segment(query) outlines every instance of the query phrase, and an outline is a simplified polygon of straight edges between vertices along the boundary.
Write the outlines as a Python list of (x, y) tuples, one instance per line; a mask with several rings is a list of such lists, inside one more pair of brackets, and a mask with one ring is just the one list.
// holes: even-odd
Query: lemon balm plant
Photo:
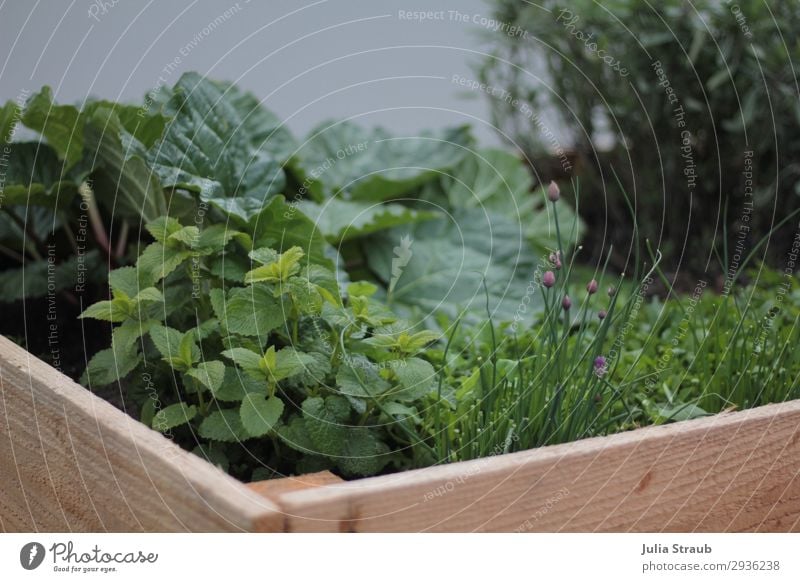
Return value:
[[(404, 331), (409, 327), (369, 297), (376, 290), (371, 284), (351, 284), (343, 302), (333, 271), (310, 260), (302, 248), (254, 247), (250, 236), (223, 226), (184, 226), (174, 218), (161, 218), (146, 225), (154, 241), (144, 249), (135, 265), (110, 272), (111, 299), (92, 305), (81, 315), (114, 323), (112, 347), (92, 357), (83, 379), (94, 387), (129, 377), (129, 398), (140, 408), (140, 420), (243, 478), (329, 467), (349, 476), (375, 474), (390, 464), (400, 467), (421, 462), (397, 445), (404, 437), (394, 438), (393, 414), (409, 413), (433, 391), (433, 367), (418, 353), (438, 335), (424, 331)], [(237, 255), (248, 255), (252, 268), (242, 272), (230, 268), (224, 261)], [(201, 292), (191, 293), (199, 275)], [(145, 390), (141, 378), (146, 374), (149, 381)]]

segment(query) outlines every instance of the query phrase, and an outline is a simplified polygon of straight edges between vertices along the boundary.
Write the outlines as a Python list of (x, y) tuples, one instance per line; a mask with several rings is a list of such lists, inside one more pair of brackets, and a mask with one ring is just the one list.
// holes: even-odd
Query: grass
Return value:
[[(538, 291), (543, 294), (545, 313), (528, 329), (519, 329), (512, 323), (493, 323), (488, 311), (485, 326), (468, 330), (454, 323), (444, 351), (430, 355), (439, 362), (440, 384), (433, 414), (425, 414), (419, 437), (435, 454), (437, 463), (472, 459), (632, 429), (641, 426), (690, 419), (729, 410), (742, 409), (800, 397), (800, 325), (800, 286), (794, 276), (763, 269), (747, 271), (752, 283), (740, 286), (738, 273), (731, 292), (723, 295), (702, 279), (690, 293), (677, 294), (659, 267), (660, 256), (653, 252), (646, 273), (637, 272), (630, 278), (609, 276), (606, 261), (597, 274), (574, 268), (574, 256), (566, 257), (558, 230), (559, 247), (550, 257), (546, 272), (537, 277)], [(666, 299), (650, 293), (657, 278), (667, 285)], [(740, 267), (745, 269), (754, 252)]]

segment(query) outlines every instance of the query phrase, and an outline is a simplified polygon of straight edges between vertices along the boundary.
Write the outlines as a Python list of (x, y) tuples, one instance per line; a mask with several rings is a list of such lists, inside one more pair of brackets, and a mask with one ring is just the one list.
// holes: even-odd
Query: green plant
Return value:
[[(611, 242), (620, 250), (629, 248), (634, 232), (613, 167), (633, 199), (641, 236), (660, 243), (667, 271), (680, 269), (699, 274), (715, 268), (716, 254), (722, 253), (724, 227), (740, 235), (746, 247), (773, 227), (775, 208), (787, 211), (798, 208), (798, 88), (793, 64), (800, 55), (792, 34), (800, 24), (797, 11), (788, 4), (748, 0), (738, 3), (672, 0), (646, 4), (633, 0), (559, 2), (555, 0), (534, 3), (492, 0), (493, 18), (527, 32), (524, 36), (509, 36), (502, 29), (490, 34), (493, 51), (480, 65), (479, 79), (496, 89), (491, 102), (494, 124), (525, 151), (537, 170), (545, 166), (541, 158), (556, 153), (564, 169), (580, 180), (587, 195), (580, 213), (589, 224), (610, 226), (592, 229), (587, 247)], [(787, 228), (776, 233), (774, 248), (784, 249), (793, 234)], [(620, 270), (626, 269), (622, 255), (612, 262)], [(770, 261), (776, 265), (782, 258), (771, 253)]]
[[(143, 153), (161, 134), (165, 120), (158, 112), (141, 116), (136, 107), (104, 101), (89, 101), (81, 108), (53, 103), (51, 90), (47, 87), (23, 100), (9, 101), (0, 111), (0, 145), (3, 149), (4, 176), (0, 206), (0, 249), (6, 259), (0, 302), (43, 296), (47, 291), (48, 264), (59, 264), (55, 286), (58, 291), (75, 286), (77, 273), (101, 273), (95, 280), (102, 280), (103, 264), (124, 263), (130, 224), (143, 219), (151, 220), (166, 213), (166, 202), (159, 186), (143, 159)], [(37, 140), (25, 142), (13, 141), (20, 124), (39, 134)], [(109, 234), (113, 214), (115, 241)], [(25, 263), (25, 286), (18, 283), (24, 278), (21, 263)], [(85, 263), (83, 271), (75, 268), (78, 261)]]
[[(633, 225), (633, 276), (613, 276), (611, 247), (591, 269), (577, 263), (584, 249), (578, 181), (562, 193), (556, 184), (536, 189), (523, 161), (503, 151), (474, 148), (466, 127), (406, 139), (344, 123), (322, 124), (302, 145), (253, 97), (232, 86), (189, 74), (143, 109), (94, 101), (81, 108), (53, 105), (46, 90), (30, 99), (25, 118), (48, 142), (10, 145), (40, 155), (18, 156), (3, 208), (9, 223), (7, 255), (24, 260), (26, 284), (39, 262), (72, 270), (69, 254), (53, 262), (41, 256), (35, 234), (24, 216), (63, 212), (67, 226), (85, 203), (100, 258), (112, 268), (103, 279), (100, 300), (83, 310), (81, 324), (96, 321), (111, 342), (91, 357), (81, 380), (92, 390), (117, 384), (126, 411), (243, 480), (330, 468), (348, 477), (486, 456), (760, 404), (798, 396), (800, 362), (790, 348), (798, 340), (797, 282), (764, 270), (750, 272), (751, 286), (740, 286), (738, 272), (717, 296), (681, 296), (665, 274), (660, 250), (642, 263), (635, 205), (628, 200), (623, 176), (616, 179)], [(739, 266), (743, 273), (768, 238), (768, 234)], [(4, 271), (1, 285), (20, 285), (15, 271)], [(130, 225), (111, 245), (111, 227)], [(135, 253), (124, 251), (126, 239), (140, 243)], [(14, 118), (6, 108), (0, 122)], [(42, 289), (24, 289), (29, 298)]]
[[(112, 347), (93, 356), (83, 381), (95, 387), (129, 377), (131, 403), (139, 407), (142, 421), (239, 475), (250, 479), (255, 464), (258, 474), (334, 467), (346, 475), (374, 474), (390, 463), (400, 467), (420, 463), (397, 445), (405, 438), (392, 423), (392, 415), (431, 395), (434, 369), (418, 353), (438, 336), (429, 331), (414, 332), (382, 306), (369, 300), (376, 287), (365, 283), (349, 285), (347, 302), (343, 304), (333, 271), (314, 261), (297, 245), (280, 250), (266, 245), (264, 237), (254, 238), (221, 224), (184, 226), (174, 218), (161, 218), (146, 225), (155, 240), (142, 251), (135, 267), (124, 267), (110, 272), (111, 299), (91, 305), (81, 316), (114, 323)], [(244, 272), (226, 270), (225, 259), (238, 254), (248, 255), (253, 267)], [(253, 455), (259, 462), (233, 462), (247, 454)], [(139, 379), (146, 376), (149, 389), (143, 390)]]

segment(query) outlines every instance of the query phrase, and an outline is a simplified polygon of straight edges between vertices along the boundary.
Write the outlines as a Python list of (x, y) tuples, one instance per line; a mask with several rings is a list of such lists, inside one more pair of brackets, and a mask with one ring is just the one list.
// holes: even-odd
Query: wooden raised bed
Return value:
[(0, 337), (0, 531), (796, 531), (800, 530), (800, 402), (792, 402), (502, 456), (344, 483), (329, 473), (244, 485), (119, 411), (6, 339)]

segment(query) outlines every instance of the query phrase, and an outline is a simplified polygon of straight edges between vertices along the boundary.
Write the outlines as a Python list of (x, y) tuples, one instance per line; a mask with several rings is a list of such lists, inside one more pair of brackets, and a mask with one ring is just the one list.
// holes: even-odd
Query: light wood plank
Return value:
[(5, 338), (0, 337), (0, 527), (5, 531), (277, 531), (283, 527), (283, 517), (275, 505), (229, 476), (118, 410)]
[(344, 481), (329, 471), (322, 471), (315, 473), (260, 481), (246, 484), (251, 490), (271, 500), (277, 500), (287, 493), (341, 483)]
[(800, 531), (800, 402), (796, 401), (702, 419), (479, 460), (288, 493), (275, 498), (287, 516), (288, 531), (372, 531), (385, 532), (454, 531)]

